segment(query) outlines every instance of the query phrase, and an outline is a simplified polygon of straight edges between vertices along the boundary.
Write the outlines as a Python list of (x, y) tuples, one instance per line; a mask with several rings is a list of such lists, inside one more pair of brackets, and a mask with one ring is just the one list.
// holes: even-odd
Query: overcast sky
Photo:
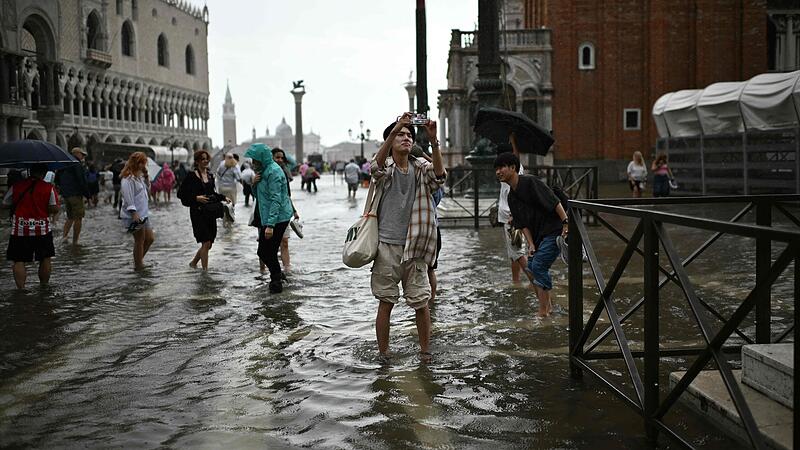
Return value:
[[(348, 139), (347, 129), (358, 130), (360, 120), (377, 135), (409, 105), (404, 85), (415, 66), (415, 0), (207, 0), (210, 19), (208, 41), (209, 50), (210, 100), (209, 134), (215, 146), (222, 146), (222, 106), (228, 79), (237, 115), (237, 137), (239, 143), (250, 138), (253, 126), (260, 137), (268, 126), (272, 135), (282, 116), (294, 130), (294, 101), (290, 92), (293, 80), (304, 79), (307, 93), (303, 100), (303, 129), (320, 134), (322, 145), (330, 146)], [(437, 117), (438, 90), (446, 88), (447, 55), (451, 29), (473, 30), (477, 21), (478, 0), (427, 0), (428, 94), (432, 117)], [(201, 0), (191, 0), (201, 8)]]

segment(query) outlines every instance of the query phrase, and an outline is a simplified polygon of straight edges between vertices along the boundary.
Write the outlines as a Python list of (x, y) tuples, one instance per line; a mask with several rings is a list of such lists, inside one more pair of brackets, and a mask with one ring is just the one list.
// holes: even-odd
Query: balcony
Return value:
[[(549, 48), (551, 44), (550, 36), (551, 32), (549, 29), (520, 29), (518, 30), (509, 30), (499, 33), (499, 47), (502, 51), (505, 48), (513, 49), (530, 48)], [(470, 31), (452, 30), (451, 41), (451, 48), (455, 48), (466, 49), (473, 48), (477, 49), (478, 33), (474, 31)]]
[(112, 64), (112, 56), (110, 53), (104, 52), (100, 50), (89, 48), (91, 49), (87, 49), (85, 60), (86, 63), (97, 67), (103, 69), (109, 68)]

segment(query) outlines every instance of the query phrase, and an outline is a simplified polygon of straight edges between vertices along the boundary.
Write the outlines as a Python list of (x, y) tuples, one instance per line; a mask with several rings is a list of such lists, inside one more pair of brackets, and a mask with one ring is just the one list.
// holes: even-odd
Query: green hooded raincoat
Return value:
[(244, 156), (262, 164), (261, 180), (253, 186), (259, 209), (262, 226), (273, 227), (278, 223), (287, 222), (293, 217), (293, 208), (289, 196), (284, 171), (272, 158), (271, 149), (263, 144), (258, 143), (250, 145)]

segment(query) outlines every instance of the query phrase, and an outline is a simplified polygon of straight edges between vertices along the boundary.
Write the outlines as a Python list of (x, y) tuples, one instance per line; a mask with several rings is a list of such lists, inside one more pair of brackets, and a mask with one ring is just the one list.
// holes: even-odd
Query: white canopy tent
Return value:
[(704, 135), (733, 134), (744, 132), (744, 127), (739, 106), (739, 98), (746, 82), (722, 82), (710, 85), (704, 89), (697, 103), (697, 112)]
[(683, 90), (664, 94), (654, 104), (652, 114), (660, 137), (683, 137), (737, 133), (747, 130), (772, 130), (792, 128), (800, 126), (800, 70), (795, 72), (762, 74), (744, 82), (728, 82), (712, 84), (702, 90)]
[(701, 90), (682, 90), (673, 93), (664, 107), (663, 114), (670, 136), (677, 137), (682, 137), (695, 136), (701, 134), (701, 125), (696, 110), (696, 104), (703, 91)]

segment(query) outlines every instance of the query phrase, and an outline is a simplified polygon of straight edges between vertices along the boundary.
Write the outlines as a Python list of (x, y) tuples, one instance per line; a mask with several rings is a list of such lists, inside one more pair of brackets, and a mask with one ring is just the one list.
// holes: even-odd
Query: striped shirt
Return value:
[(48, 206), (58, 206), (58, 199), (53, 185), (43, 181), (29, 178), (13, 185), (6, 194), (2, 203), (8, 206), (15, 205), (14, 213), (11, 218), (12, 223), (11, 236), (44, 236), (51, 232), (51, 225), (48, 213)]
[[(414, 201), (412, 207), (402, 261), (420, 258), (428, 265), (433, 265), (436, 257), (437, 235), (436, 231), (435, 208), (431, 194), (444, 185), (446, 178), (446, 171), (441, 177), (437, 177), (434, 171), (432, 163), (420, 158), (409, 157), (409, 163), (414, 165), (416, 189)], [(382, 192), (391, 185), (395, 167), (393, 163), (384, 168), (380, 168), (374, 158), (371, 164), (371, 174), (375, 182), (382, 183), (377, 186)]]

